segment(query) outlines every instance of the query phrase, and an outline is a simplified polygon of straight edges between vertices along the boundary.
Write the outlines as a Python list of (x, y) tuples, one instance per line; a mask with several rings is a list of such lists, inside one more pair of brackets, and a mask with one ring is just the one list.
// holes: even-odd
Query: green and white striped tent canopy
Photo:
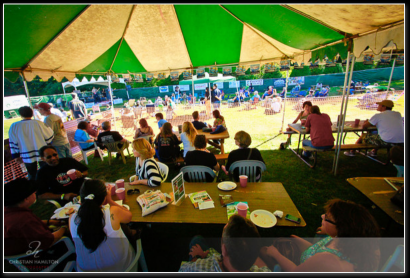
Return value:
[(310, 59), (332, 57), (338, 53), (345, 59), (348, 49), (358, 58), (365, 49), (371, 49), (377, 54), (392, 40), (398, 49), (404, 49), (404, 4), (350, 5), (307, 4), (299, 5), (258, 5), (240, 4), (225, 5), (211, 4), (207, 5), (137, 4), (115, 5), (111, 4), (75, 5), (21, 4), (5, 4), (3, 8), (4, 16), (4, 66), (5, 76), (11, 80), (16, 80), (20, 72), (28, 82), (37, 75), (45, 81), (52, 76), (60, 82), (64, 76), (70, 81), (82, 75), (93, 75), (141, 73), (178, 72), (199, 67), (248, 65), (275, 62), (285, 59), (307, 64)]

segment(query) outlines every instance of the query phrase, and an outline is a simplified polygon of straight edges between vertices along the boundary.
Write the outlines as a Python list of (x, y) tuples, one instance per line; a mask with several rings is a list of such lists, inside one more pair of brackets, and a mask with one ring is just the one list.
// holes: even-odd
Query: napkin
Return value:
[(283, 211), (277, 210), (276, 210), (273, 214), (281, 219), (283, 216)]

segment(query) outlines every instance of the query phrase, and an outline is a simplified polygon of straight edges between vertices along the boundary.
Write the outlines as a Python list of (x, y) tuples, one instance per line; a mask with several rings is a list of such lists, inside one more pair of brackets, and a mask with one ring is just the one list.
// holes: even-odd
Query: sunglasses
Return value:
[(56, 152), (55, 154), (45, 157), (47, 159), (51, 159), (53, 157), (57, 157), (58, 155)]
[(130, 189), (127, 191), (127, 195), (138, 194), (140, 194), (140, 190), (138, 189)]

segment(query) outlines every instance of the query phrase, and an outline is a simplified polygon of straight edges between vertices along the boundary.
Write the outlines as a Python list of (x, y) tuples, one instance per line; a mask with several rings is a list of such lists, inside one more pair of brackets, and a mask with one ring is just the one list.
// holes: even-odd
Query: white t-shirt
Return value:
[(386, 110), (386, 111), (376, 114), (370, 118), (369, 122), (377, 127), (378, 133), (383, 141), (390, 143), (404, 143), (404, 128), (401, 113), (394, 111)]

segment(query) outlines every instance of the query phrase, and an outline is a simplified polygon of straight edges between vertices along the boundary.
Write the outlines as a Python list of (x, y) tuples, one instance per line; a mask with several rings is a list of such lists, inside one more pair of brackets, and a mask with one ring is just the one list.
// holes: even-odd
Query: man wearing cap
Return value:
[[(21, 254), (29, 254), (28, 251), (43, 250), (47, 249), (62, 237), (67, 230), (67, 226), (56, 220), (41, 220), (28, 208), (36, 202), (36, 196), (37, 186), (34, 181), (30, 181), (24, 178), (18, 178), (4, 185), (4, 255), (9, 256)], [(47, 224), (61, 227), (57, 231), (53, 232), (48, 228)]]
[(33, 110), (27, 106), (19, 107), (19, 113), (22, 118), (22, 121), (15, 122), (10, 126), (9, 133), (10, 151), (13, 159), (17, 158), (18, 163), (24, 163), (27, 169), (29, 179), (35, 179), (37, 171), (37, 162), (40, 162), (40, 167), (42, 163), (39, 153), (39, 149), (44, 146), (51, 143), (54, 138), (53, 130), (42, 122), (41, 121), (32, 119), (33, 115)]
[(87, 110), (83, 101), (79, 100), (76, 93), (73, 93), (71, 94), (73, 98), (72, 101), (69, 102), (69, 107), (73, 116), (74, 119), (83, 118), (87, 117)]
[(53, 142), (52, 140), (51, 145), (55, 147), (58, 153), (59, 157), (63, 158), (66, 157), (72, 157), (72, 153), (64, 125), (60, 116), (51, 113), (51, 108), (49, 104), (45, 103), (38, 103), (34, 108), (39, 110), (40, 114), (44, 117), (44, 123), (49, 127), (53, 129), (54, 135)]
[[(44, 146), (39, 150), (41, 158), (46, 164), (39, 169), (37, 173), (36, 180), (39, 186), (37, 194), (39, 199), (56, 200), (62, 203), (70, 201), (77, 196), (86, 176), (88, 175), (88, 167), (73, 158), (69, 157), (62, 158), (60, 159), (54, 146)], [(75, 169), (76, 178), (73, 180), (67, 173), (71, 169)]]
[[(379, 146), (392, 146), (396, 145), (404, 147), (404, 129), (402, 117), (400, 112), (392, 111), (394, 104), (391, 100), (384, 100), (380, 102), (377, 102), (378, 106), (377, 111), (382, 112), (372, 116), (369, 121), (367, 119), (363, 125), (364, 130), (372, 126), (377, 126), (377, 134), (370, 133), (364, 134), (357, 140), (356, 144), (359, 144), (363, 142), (367, 144), (373, 144)], [(372, 150), (370, 153), (371, 156), (377, 156), (377, 150)], [(354, 152), (353, 151), (349, 152), (343, 153), (348, 156), (354, 156)]]

